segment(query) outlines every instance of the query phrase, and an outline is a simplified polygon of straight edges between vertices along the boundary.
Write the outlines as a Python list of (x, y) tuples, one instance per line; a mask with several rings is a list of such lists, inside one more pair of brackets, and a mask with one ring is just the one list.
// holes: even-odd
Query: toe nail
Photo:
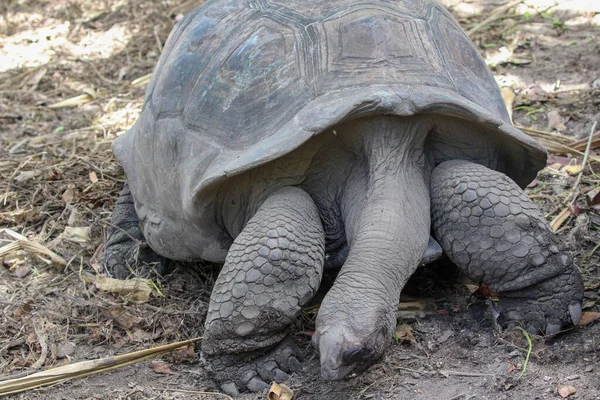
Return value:
[(273, 379), (277, 382), (282, 382), (286, 381), (290, 378), (289, 375), (280, 369), (278, 368), (277, 368), (273, 370)]
[(581, 318), (582, 314), (582, 308), (580, 303), (576, 303), (569, 305), (569, 311), (572, 323), (576, 326), (578, 324)]
[(548, 324), (547, 324), (545, 332), (546, 337), (550, 337), (554, 336), (559, 333), (561, 329), (561, 325), (559, 324), (554, 323), (550, 323)]
[(235, 383), (231, 382), (220, 385), (221, 386), (221, 390), (226, 394), (230, 396), (235, 397), (239, 396), (239, 392)]
[(247, 384), (247, 389), (252, 392), (259, 392), (269, 388), (269, 385), (263, 381), (255, 377), (250, 380)]
[(537, 335), (541, 332), (540, 331), (539, 327), (535, 324), (531, 324), (526, 327), (526, 331), (533, 335)]
[(290, 357), (289, 362), (289, 368), (288, 368), (291, 372), (295, 372), (296, 373), (301, 372), (302, 368), (302, 365), (299, 360), (295, 357)]

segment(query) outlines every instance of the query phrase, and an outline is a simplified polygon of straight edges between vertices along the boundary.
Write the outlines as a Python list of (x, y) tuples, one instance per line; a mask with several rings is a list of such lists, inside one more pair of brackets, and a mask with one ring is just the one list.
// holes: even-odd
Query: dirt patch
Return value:
[[(174, 21), (199, 2), (136, 0), (88, 2), (82, 0), (8, 1), (0, 7), (0, 224), (55, 252), (68, 264), (63, 272), (25, 251), (4, 256), (0, 270), (0, 374), (19, 375), (87, 359), (92, 359), (200, 336), (210, 290), (218, 270), (215, 266), (179, 266), (165, 278), (152, 277), (158, 288), (148, 302), (134, 303), (127, 297), (106, 292), (89, 283), (89, 277), (105, 273), (99, 262), (109, 224), (109, 216), (125, 176), (110, 152), (110, 142), (134, 123), (141, 109), (145, 85)], [(403, 312), (401, 321), (412, 336), (394, 343), (381, 362), (360, 376), (341, 382), (324, 382), (319, 375), (318, 360), (307, 334), (312, 328), (312, 315), (309, 311), (297, 322), (296, 339), (305, 351), (304, 372), (288, 381), (299, 399), (488, 399), (559, 398), (558, 385), (572, 386), (578, 391), (569, 398), (600, 399), (600, 323), (576, 328), (546, 343), (535, 337), (525, 374), (519, 379), (529, 345), (523, 332), (496, 332), (486, 301), (472, 296), (473, 286), (445, 262), (420, 270), (407, 287), (411, 312)], [(557, 151), (528, 191), (572, 249), (586, 284), (584, 312), (600, 312), (599, 248), (600, 207), (598, 163), (586, 168), (578, 181), (577, 174), (585, 145), (574, 141), (588, 138), (593, 121), (600, 121), (600, 8), (586, 1), (555, 7), (531, 0), (502, 10), (503, 1), (466, 1), (447, 2), (482, 52), (501, 86), (507, 89), (515, 123)], [(187, 348), (160, 358), (168, 368), (148, 361), (112, 372), (12, 396), (16, 399), (42, 398), (49, 399), (217, 399), (215, 388), (198, 363), (194, 349)], [(591, 161), (599, 156), (600, 138), (592, 142)], [(11, 236), (0, 236), (0, 247), (12, 241)], [(246, 399), (264, 398), (263, 394), (242, 396)]]

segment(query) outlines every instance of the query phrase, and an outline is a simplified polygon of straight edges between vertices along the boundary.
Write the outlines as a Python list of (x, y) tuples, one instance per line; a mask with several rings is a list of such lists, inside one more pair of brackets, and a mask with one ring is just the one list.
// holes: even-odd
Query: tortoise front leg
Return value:
[(106, 247), (104, 260), (106, 269), (109, 274), (119, 279), (125, 279), (130, 276), (137, 275), (146, 275), (150, 272), (144, 266), (154, 263), (158, 263), (158, 273), (162, 275), (166, 272), (168, 262), (164, 257), (160, 256), (151, 249), (143, 236), (138, 217), (135, 210), (134, 201), (128, 183), (125, 183), (113, 211)]
[(581, 316), (581, 305), (583, 293), (582, 280), (571, 256), (567, 253), (538, 208), (513, 181), (504, 175), (478, 164), (460, 160), (443, 162), (433, 170), (430, 184), (432, 204), (432, 220), (434, 232), (444, 251), (449, 257), (466, 275), (489, 286), (491, 290), (499, 294), (500, 322), (510, 326), (519, 323), (533, 333), (542, 332), (550, 336), (557, 333), (565, 326), (578, 323)]
[(317, 208), (308, 194), (296, 187), (284, 187), (272, 194), (261, 206), (231, 245), (223, 268), (216, 282), (211, 296), (202, 345), (203, 358), (209, 363), (209, 370), (225, 392), (235, 395), (240, 390), (259, 391), (269, 386), (265, 383), (272, 380), (281, 381), (288, 378), (287, 373), (299, 370), (302, 355), (298, 348), (287, 338), (290, 326), (302, 308), (315, 294), (320, 283), (324, 261), (324, 232)]

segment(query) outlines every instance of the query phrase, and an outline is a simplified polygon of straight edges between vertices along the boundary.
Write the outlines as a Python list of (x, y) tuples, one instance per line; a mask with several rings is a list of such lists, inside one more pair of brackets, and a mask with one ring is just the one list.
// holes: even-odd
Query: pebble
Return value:
[(56, 358), (58, 359), (62, 359), (67, 357), (73, 354), (75, 350), (75, 346), (73, 343), (69, 342), (62, 342), (57, 345), (56, 352)]
[(29, 274), (31, 270), (31, 268), (27, 265), (21, 265), (15, 269), (14, 273), (17, 278), (23, 278)]

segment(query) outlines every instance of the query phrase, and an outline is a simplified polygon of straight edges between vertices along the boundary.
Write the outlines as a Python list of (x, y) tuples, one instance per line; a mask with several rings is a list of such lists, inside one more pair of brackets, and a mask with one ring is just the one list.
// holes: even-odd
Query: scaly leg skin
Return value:
[(290, 326), (302, 308), (315, 294), (320, 283), (324, 261), (324, 232), (317, 208), (308, 194), (296, 187), (283, 187), (268, 197), (231, 245), (223, 268), (214, 286), (209, 305), (202, 345), (203, 358), (207, 362), (209, 372), (225, 392), (232, 395), (245, 390), (256, 392), (268, 387), (266, 382), (287, 380), (288, 373), (299, 371), (302, 355), (299, 349), (287, 338)]
[(104, 262), (108, 273), (118, 279), (125, 279), (131, 276), (144, 276), (150, 273), (146, 267), (152, 263), (158, 263), (158, 273), (162, 275), (166, 273), (168, 261), (154, 252), (145, 241), (135, 209), (132, 194), (126, 181), (113, 211), (109, 233), (106, 245), (106, 250)]
[(467, 275), (473, 279), (486, 284), (499, 295), (498, 307), (500, 324), (509, 328), (519, 324), (534, 334), (543, 333), (547, 336), (553, 336), (566, 326), (578, 323), (582, 312), (583, 284), (578, 270), (538, 208), (511, 179), (504, 175), (480, 165), (460, 160), (443, 162), (434, 169), (431, 179), (432, 219), (434, 232), (444, 251), (455, 264)]

